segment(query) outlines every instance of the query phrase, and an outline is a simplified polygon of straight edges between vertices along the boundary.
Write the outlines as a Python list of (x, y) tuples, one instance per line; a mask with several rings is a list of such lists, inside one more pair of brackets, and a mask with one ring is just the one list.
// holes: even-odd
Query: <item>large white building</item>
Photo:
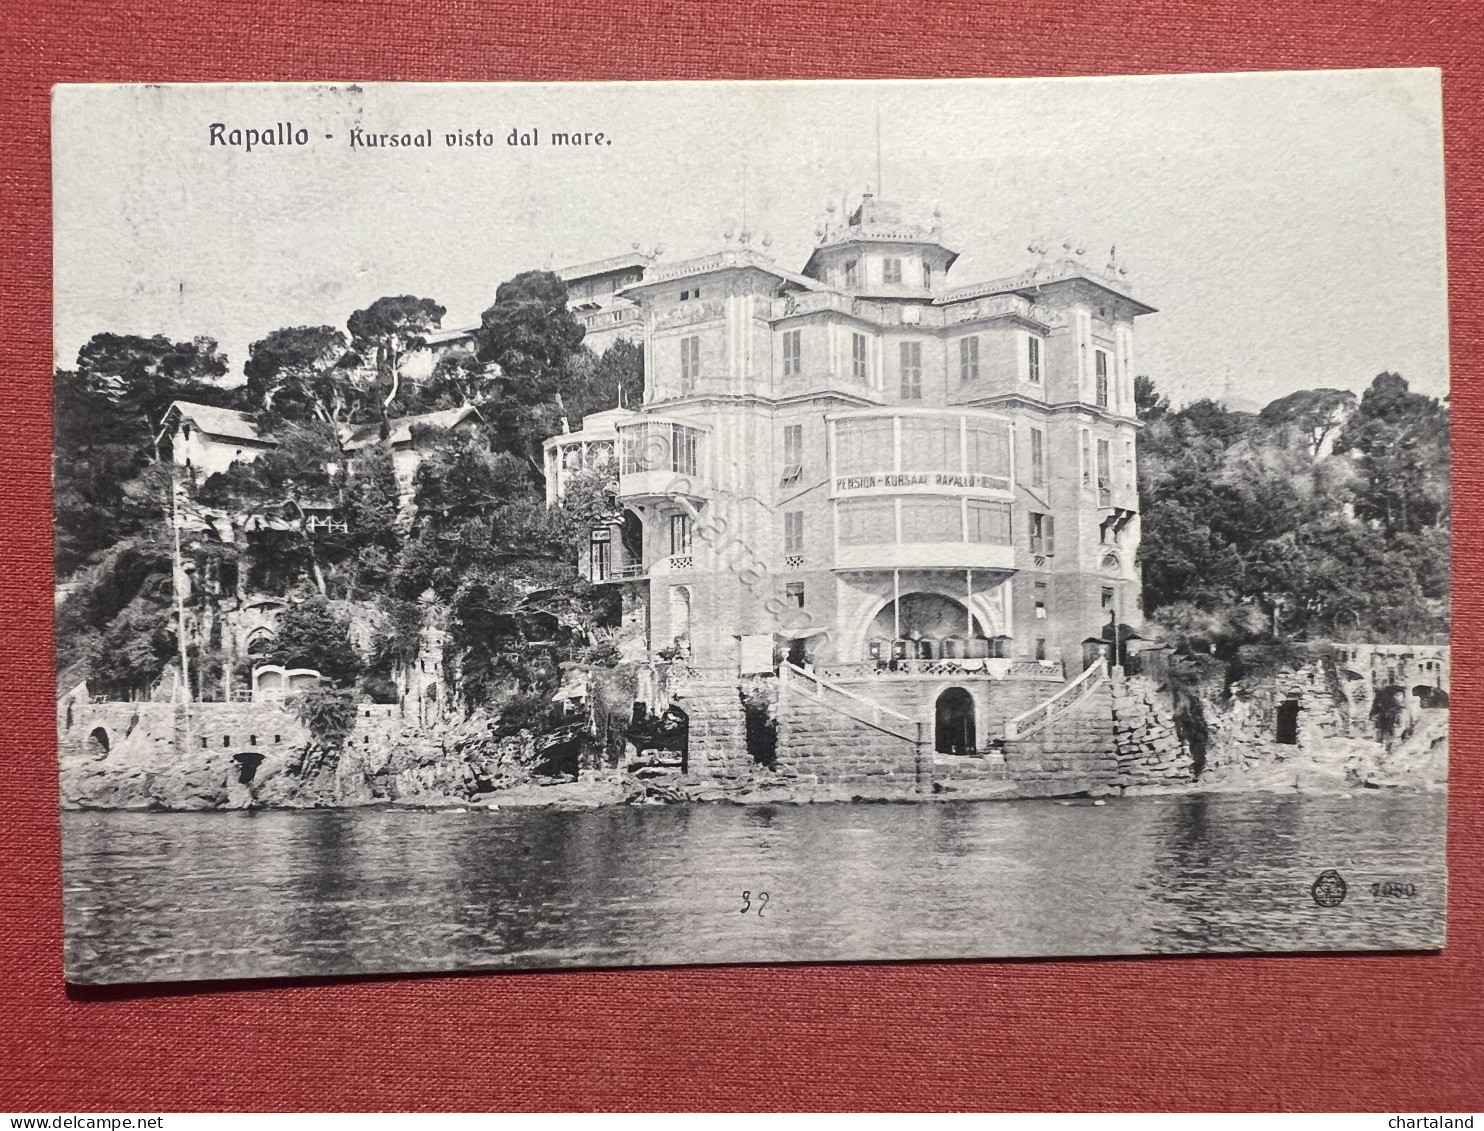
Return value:
[(868, 195), (842, 222), (827, 225), (802, 270), (791, 270), (745, 242), (682, 262), (654, 265), (620, 293), (642, 314), (647, 386), (642, 408), (602, 412), (545, 444), (549, 493), (554, 502), (576, 469), (612, 462), (623, 513), (594, 532), (584, 567), (593, 581), (624, 586), (628, 622), (651, 653), (680, 654), (699, 667), (753, 670), (780, 657), (883, 689), (896, 676), (930, 673), (938, 681), (915, 691), (899, 687), (885, 699), (921, 708), (946, 673), (984, 709), (996, 682), (1018, 672), (1066, 678), (1124, 624), (1139, 622), (1133, 339), (1134, 319), (1154, 309), (1135, 298), (1116, 262), (1093, 267), (1071, 246), (1012, 276), (961, 287), (949, 281), (957, 254), (945, 245), (937, 218), (921, 226)]

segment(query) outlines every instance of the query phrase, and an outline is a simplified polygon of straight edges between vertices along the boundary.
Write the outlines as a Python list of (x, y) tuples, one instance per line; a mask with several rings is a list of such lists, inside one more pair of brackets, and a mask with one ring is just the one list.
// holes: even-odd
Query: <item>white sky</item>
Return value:
[[(96, 331), (217, 337), (238, 375), (249, 343), (281, 325), (336, 324), (384, 293), (430, 296), (449, 308), (444, 327), (475, 323), (501, 281), (521, 270), (604, 258), (639, 244), (662, 246), (665, 260), (715, 249), (742, 214), (785, 266), (802, 268), (826, 204), (876, 181), (876, 114), (880, 107), (884, 195), (923, 221), (940, 206), (947, 243), (963, 254), (948, 279), (954, 285), (1015, 273), (1029, 265), (1032, 238), (1077, 239), (1100, 264), (1115, 243), (1137, 295), (1161, 311), (1139, 320), (1135, 365), (1179, 401), (1208, 394), (1261, 404), (1299, 387), (1363, 387), (1382, 369), (1399, 370), (1420, 392), (1447, 393), (1441, 115), (1438, 73), (1418, 70), (1102, 79), (547, 85), (372, 84), (361, 88), (282, 84), (58, 88), (54, 103), (55, 355), (64, 366)], [(263, 129), (280, 120), (310, 129), (309, 146), (243, 151), (208, 146), (210, 122)], [(509, 148), (510, 128), (605, 131), (613, 143), (589, 149)], [(375, 132), (433, 130), (433, 149), (350, 150), (351, 127)], [(446, 148), (444, 133), (481, 128), (497, 136), (490, 148)]]

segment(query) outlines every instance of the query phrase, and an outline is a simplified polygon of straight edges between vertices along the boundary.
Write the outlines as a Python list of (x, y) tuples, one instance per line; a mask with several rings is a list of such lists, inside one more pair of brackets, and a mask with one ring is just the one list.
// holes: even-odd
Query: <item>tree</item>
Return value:
[(1297, 428), (1303, 435), (1314, 458), (1319, 458), (1329, 437), (1336, 434), (1355, 411), (1357, 398), (1353, 391), (1324, 388), (1323, 389), (1301, 390), (1272, 402), (1262, 409), (1259, 418), (1263, 424), (1272, 427), (1288, 424)]
[(642, 347), (620, 338), (599, 356), (585, 350), (576, 354), (565, 375), (560, 394), (570, 425), (575, 428), (586, 415), (620, 406), (636, 408), (642, 405), (644, 393), (644, 355)]
[(153, 525), (169, 504), (168, 483), (157, 475), (136, 483), (150, 464), (159, 465), (168, 437), (164, 435), (164, 420), (171, 404), (178, 398), (224, 406), (234, 393), (215, 383), (227, 368), (213, 341), (205, 337), (178, 343), (159, 335), (151, 338), (104, 333), (93, 336), (79, 351), (77, 367), (55, 371), (53, 417), (54, 549), (58, 576), (67, 576), (100, 551)]
[(223, 406), (232, 400), (233, 393), (215, 382), (228, 371), (225, 356), (218, 351), (216, 340), (202, 336), (187, 342), (175, 342), (159, 334), (149, 338), (103, 333), (95, 335), (78, 351), (77, 368), (84, 382), (105, 394), (124, 417), (131, 418), (145, 437), (155, 461), (161, 458), (160, 444), (166, 413), (173, 402), (182, 399)]
[[(1428, 640), (1447, 633), (1447, 412), (1436, 401), (1410, 393), (1401, 378), (1384, 374), (1361, 401), (1339, 390), (1305, 390), (1274, 402), (1259, 414), (1232, 412), (1208, 400), (1166, 412), (1147, 423), (1141, 442), (1141, 555), (1145, 611), (1179, 635), (1206, 634), (1235, 645), (1265, 639)], [(1347, 414), (1329, 456), (1321, 456), (1338, 418)]]
[(351, 686), (364, 668), (361, 657), (351, 638), (348, 620), (336, 614), (324, 598), (317, 596), (285, 608), (279, 616), (276, 640), (266, 656), (268, 662), (290, 668), (310, 668), (316, 670), (334, 686)]
[(428, 379), (417, 388), (414, 402), (420, 411), (432, 411), (459, 407), (466, 404), (485, 405), (494, 391), (491, 381), (500, 374), (497, 366), (479, 360), (474, 349), (461, 347), (448, 350), (438, 359)]
[(439, 326), (447, 309), (430, 299), (404, 295), (379, 298), (369, 306), (352, 313), (347, 323), (353, 349), (364, 362), (374, 367), (380, 409), (383, 419), (397, 399), (401, 385), (401, 363), (407, 352), (426, 346), (425, 334)]
[(1162, 418), (1170, 409), (1169, 397), (1160, 395), (1152, 378), (1145, 375), (1137, 375), (1134, 381), (1134, 398), (1137, 417), (1142, 421), (1153, 422)]
[(398, 526), (399, 484), (390, 446), (383, 441), (359, 451), (343, 495), (343, 512), (349, 528), (347, 543), (355, 564), (355, 583), (359, 589), (384, 585), (389, 578), (392, 560), (400, 550), (401, 538)]
[(315, 418), (337, 429), (351, 419), (360, 399), (346, 367), (347, 342), (344, 334), (330, 326), (296, 326), (277, 330), (250, 345), (244, 372), (247, 379), (244, 393), (251, 407), (267, 415), (267, 423), (282, 420), (298, 424)]
[[(324, 570), (326, 555), (304, 524), (305, 509), (334, 505), (339, 499), (344, 473), (338, 439), (332, 425), (313, 419), (303, 425), (288, 424), (279, 430), (277, 446), (261, 453), (252, 463), (235, 462), (224, 472), (212, 476), (196, 490), (196, 503), (243, 518), (260, 514), (270, 521), (267, 529), (248, 533), (253, 585), (273, 592), (290, 586), (301, 569), (309, 571), (321, 596), (329, 591)], [(342, 557), (348, 549), (343, 538), (338, 542), (326, 540), (323, 547), (331, 557)]]
[(525, 458), (536, 477), (541, 475), (540, 441), (558, 430), (563, 409), (562, 385), (585, 331), (567, 308), (567, 287), (560, 277), (550, 272), (525, 272), (498, 286), (495, 303), (483, 312), (475, 338), (478, 361), (498, 366), (486, 413), (500, 446)]
[(1387, 371), (1377, 376), (1361, 398), (1359, 408), (1349, 420), (1334, 445), (1336, 454), (1354, 453), (1364, 483), (1357, 493), (1355, 508), (1357, 517), (1377, 523), (1387, 535), (1414, 534), (1446, 520), (1449, 513), (1449, 421), (1447, 409), (1433, 398), (1411, 392), (1405, 378)]

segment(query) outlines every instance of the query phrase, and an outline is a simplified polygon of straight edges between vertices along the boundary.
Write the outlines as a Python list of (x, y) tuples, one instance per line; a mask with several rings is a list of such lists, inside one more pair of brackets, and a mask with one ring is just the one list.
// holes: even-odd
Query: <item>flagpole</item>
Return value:
[(178, 470), (172, 466), (172, 506), (171, 520), (173, 531), (173, 561), (172, 576), (176, 607), (179, 660), (181, 667), (181, 691), (183, 697), (186, 751), (190, 750), (192, 742), (191, 709), (192, 696), (189, 676), (185, 621), (183, 574), (180, 531)]

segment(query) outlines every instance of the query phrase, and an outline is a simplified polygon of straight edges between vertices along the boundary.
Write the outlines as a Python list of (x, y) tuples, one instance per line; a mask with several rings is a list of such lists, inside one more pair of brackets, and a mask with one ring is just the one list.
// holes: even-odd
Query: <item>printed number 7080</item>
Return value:
[[(764, 891), (759, 891), (756, 897), (758, 917), (763, 917), (763, 912), (769, 899), (768, 893)], [(746, 915), (752, 908), (752, 892), (744, 890), (742, 894), (743, 906), (739, 909), (739, 913)]]
[(1416, 897), (1416, 886), (1411, 883), (1395, 882), (1371, 883), (1370, 888), (1374, 897)]

